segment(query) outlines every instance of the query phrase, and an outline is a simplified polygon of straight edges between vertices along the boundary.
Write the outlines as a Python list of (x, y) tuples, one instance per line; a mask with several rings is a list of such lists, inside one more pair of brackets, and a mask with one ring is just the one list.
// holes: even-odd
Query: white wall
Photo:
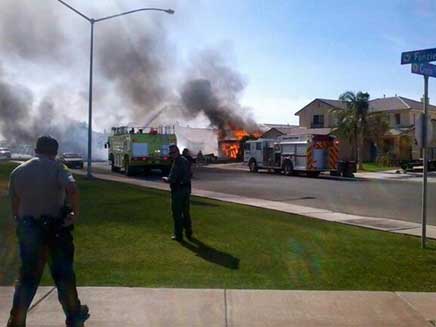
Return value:
[(211, 154), (218, 155), (218, 133), (216, 129), (206, 128), (193, 128), (176, 125), (175, 130), (176, 135), (177, 139), (177, 143), (181, 151), (185, 148), (188, 148), (195, 157), (200, 150), (204, 154)]

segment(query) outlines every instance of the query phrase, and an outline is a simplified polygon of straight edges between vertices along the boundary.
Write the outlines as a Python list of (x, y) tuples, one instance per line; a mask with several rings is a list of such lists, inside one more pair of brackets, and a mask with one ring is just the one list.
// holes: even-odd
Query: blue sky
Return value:
[[(182, 52), (187, 53), (206, 47), (223, 47), (248, 82), (241, 102), (252, 107), (255, 116), (259, 122), (296, 123), (298, 119), (292, 114), (315, 97), (336, 99), (345, 90), (368, 91), (372, 98), (397, 95), (419, 99), (423, 94), (421, 76), (410, 74), (410, 66), (400, 66), (400, 55), (402, 51), (436, 47), (436, 0), (376, 0), (358, 1), (332, 0), (295, 0), (281, 1), (241, 0), (237, 1), (222, 0), (218, 1), (200, 1), (197, 9), (185, 13), (185, 6), (195, 6), (192, 1), (182, 2), (178, 9), (177, 29), (172, 35)], [(436, 88), (430, 83), (430, 98), (436, 100)]]

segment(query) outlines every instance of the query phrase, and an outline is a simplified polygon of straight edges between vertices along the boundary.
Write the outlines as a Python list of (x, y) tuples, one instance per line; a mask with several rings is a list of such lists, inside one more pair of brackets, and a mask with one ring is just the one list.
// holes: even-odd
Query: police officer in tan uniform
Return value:
[[(37, 141), (34, 158), (17, 167), (10, 176), (9, 192), (11, 199), (13, 217), (17, 225), (17, 233), (21, 263), (18, 279), (16, 283), (12, 309), (7, 327), (25, 327), (27, 312), (38, 287), (46, 262), (48, 261), (52, 277), (57, 288), (59, 300), (66, 316), (66, 327), (81, 327), (89, 316), (88, 307), (80, 303), (77, 292), (75, 274), (73, 269), (74, 249), (73, 239), (71, 231), (80, 214), (79, 207), (79, 193), (73, 176), (60, 161), (56, 160), (58, 148), (58, 142), (50, 136), (42, 136)], [(71, 209), (65, 210), (65, 200), (68, 200)]]

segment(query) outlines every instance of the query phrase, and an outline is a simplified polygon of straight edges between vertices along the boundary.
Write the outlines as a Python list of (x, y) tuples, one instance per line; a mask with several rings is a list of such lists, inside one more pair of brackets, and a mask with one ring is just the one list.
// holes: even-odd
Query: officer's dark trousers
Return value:
[(27, 312), (38, 287), (46, 262), (48, 261), (52, 276), (58, 291), (59, 300), (67, 317), (67, 321), (72, 321), (79, 310), (80, 306), (77, 293), (75, 275), (73, 269), (74, 247), (71, 231), (64, 229), (57, 234), (45, 232), (41, 226), (32, 219), (20, 219), (17, 229), (21, 262), (18, 279), (16, 283), (12, 309), (9, 322), (7, 327), (25, 326)]
[(172, 190), (171, 194), (172, 206), (172, 211), (174, 222), (174, 234), (176, 237), (181, 239), (183, 236), (183, 230), (185, 230), (185, 234), (189, 237), (192, 233), (192, 226), (190, 212), (190, 187), (180, 187), (180, 189)]

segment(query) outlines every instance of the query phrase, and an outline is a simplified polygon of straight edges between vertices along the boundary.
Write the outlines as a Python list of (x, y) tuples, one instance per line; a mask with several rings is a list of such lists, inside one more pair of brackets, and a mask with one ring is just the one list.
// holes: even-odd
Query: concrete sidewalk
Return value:
[[(297, 214), (312, 218), (377, 230), (415, 236), (421, 236), (421, 224), (379, 217), (371, 217), (347, 214), (324, 209), (309, 207), (281, 202), (252, 198), (236, 195), (214, 192), (195, 188), (195, 182), (194, 187), (191, 193), (195, 196), (207, 198), (226, 202), (279, 211), (292, 214)], [(109, 181), (121, 182), (127, 184), (168, 191), (170, 186), (162, 182), (150, 181), (140, 179), (130, 178), (120, 175), (98, 173), (94, 172), (93, 174), (96, 178)], [(427, 225), (427, 237), (436, 239), (436, 226)], [(74, 171), (75, 174), (82, 175), (86, 175), (86, 171)]]
[[(78, 289), (82, 302), (90, 306), (91, 317), (85, 325), (91, 327), (210, 327), (226, 327), (230, 326), (247, 327), (348, 327), (355, 326), (376, 327), (380, 326), (411, 327), (435, 326), (429, 322), (436, 317), (436, 293), (355, 292), (337, 291), (293, 291), (198, 289), (165, 289), (93, 287), (83, 287)], [(64, 326), (64, 317), (55, 292), (47, 287), (39, 289), (33, 308), (28, 314), (28, 327)], [(13, 292), (12, 288), (0, 287), (0, 326), (5, 326)]]
[[(383, 180), (405, 182), (409, 182), (422, 183), (423, 177), (423, 172), (417, 172), (397, 173), (397, 170), (391, 170), (393, 171), (375, 172), (361, 172), (355, 173), (355, 177), (360, 179), (373, 180)], [(436, 183), (436, 172), (428, 172), (428, 183)]]

